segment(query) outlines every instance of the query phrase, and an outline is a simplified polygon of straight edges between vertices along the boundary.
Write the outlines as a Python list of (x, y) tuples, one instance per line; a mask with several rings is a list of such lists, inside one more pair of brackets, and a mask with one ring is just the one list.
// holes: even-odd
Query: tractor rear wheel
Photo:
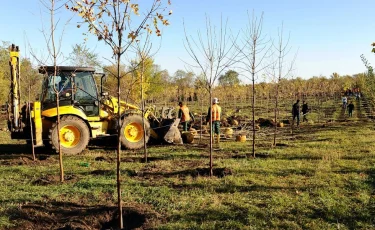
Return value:
[[(68, 154), (72, 155), (81, 153), (87, 146), (89, 142), (90, 136), (89, 129), (86, 124), (83, 120), (77, 117), (73, 116), (63, 116), (60, 121), (60, 130), (59, 134), (60, 138), (60, 143), (63, 154)], [(54, 123), (50, 131), (49, 137), (52, 148), (58, 152), (59, 148), (58, 140), (57, 123)]]
[(131, 115), (129, 116), (124, 118), (123, 122), (122, 123), (120, 140), (122, 145), (123, 146), (129, 149), (138, 149), (143, 147), (144, 145), (144, 138), (146, 143), (148, 142), (150, 135), (150, 125), (147, 119), (144, 120), (145, 124), (146, 135), (144, 135), (143, 122), (142, 116), (138, 115)]

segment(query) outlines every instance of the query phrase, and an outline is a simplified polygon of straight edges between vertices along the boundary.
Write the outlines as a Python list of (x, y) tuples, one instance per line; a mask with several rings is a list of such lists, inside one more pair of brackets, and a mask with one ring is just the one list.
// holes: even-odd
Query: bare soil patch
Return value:
[(23, 154), (15, 154), (11, 155), (2, 155), (0, 158), (0, 165), (4, 165), (13, 166), (22, 165), (39, 166), (44, 165), (55, 164), (56, 160), (51, 157), (49, 156), (51, 155), (37, 155), (36, 157), (36, 161), (33, 161), (32, 156), (30, 153), (29, 155)]
[[(58, 175), (45, 175), (39, 178), (38, 178), (31, 183), (34, 185), (44, 186), (47, 185), (60, 184), (60, 176)], [(65, 175), (64, 177), (64, 181), (67, 182), (74, 182), (78, 181), (79, 178), (75, 175), (71, 174), (73, 175)]]
[[(42, 230), (47, 229), (70, 230), (76, 230), (83, 229), (87, 230), (96, 229), (118, 229), (118, 216), (117, 207), (113, 206), (106, 206), (100, 205), (90, 206), (66, 202), (47, 202), (43, 203), (38, 203), (23, 205), (16, 209), (9, 210), (11, 218), (18, 224), (10, 229), (37, 229)], [(144, 205), (135, 205), (133, 206), (127, 206), (123, 208), (124, 229), (150, 229), (158, 222), (162, 221), (161, 215)]]
[(98, 156), (100, 157), (97, 157), (93, 160), (97, 161), (101, 161), (111, 163), (115, 161), (116, 160), (110, 157), (102, 156)]

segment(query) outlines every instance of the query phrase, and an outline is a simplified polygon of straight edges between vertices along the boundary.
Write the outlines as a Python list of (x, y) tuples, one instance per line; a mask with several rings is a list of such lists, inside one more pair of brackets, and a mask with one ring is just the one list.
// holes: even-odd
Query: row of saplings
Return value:
[[(234, 116), (223, 117), (221, 120), (222, 137), (228, 139), (232, 139), (235, 133), (235, 140), (239, 142), (246, 142), (246, 134), (252, 131), (252, 122), (248, 116), (238, 116), (234, 115)], [(190, 124), (189, 132), (182, 132), (182, 139), (184, 143), (193, 143), (195, 138), (202, 134), (209, 134), (209, 124), (205, 120), (205, 116), (201, 116)], [(274, 119), (259, 118), (255, 122), (255, 130), (259, 130), (263, 127), (275, 127), (277, 124), (277, 127), (284, 127), (284, 124), (290, 124), (290, 120), (283, 120), (280, 122), (275, 123)]]

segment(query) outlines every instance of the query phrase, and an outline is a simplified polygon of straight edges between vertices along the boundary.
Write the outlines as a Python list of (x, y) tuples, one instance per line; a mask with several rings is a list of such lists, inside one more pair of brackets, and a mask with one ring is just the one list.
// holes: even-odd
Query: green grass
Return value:
[[(150, 163), (141, 163), (142, 151), (130, 152), (124, 150), (122, 158), (122, 196), (125, 207), (137, 207), (139, 212), (145, 213), (150, 222), (145, 228), (172, 229), (375, 229), (375, 214), (375, 130), (373, 124), (353, 117), (345, 122), (304, 124), (291, 135), (289, 126), (280, 129), (282, 137), (279, 141), (282, 145), (270, 149), (271, 135), (258, 141), (257, 158), (245, 158), (251, 151), (250, 144), (227, 141), (221, 142), (221, 151), (214, 151), (214, 168), (228, 168), (231, 173), (223, 177), (196, 176), (199, 169), (208, 167), (208, 151), (196, 145), (149, 147)], [(108, 149), (88, 150), (78, 156), (64, 156), (65, 174), (71, 178), (62, 184), (55, 180), (47, 184), (40, 183), (40, 178), (51, 178), (59, 173), (57, 155), (51, 155), (45, 160), (32, 162), (26, 148), (22, 149), (21, 142), (9, 140), (8, 133), (0, 132), (1, 141), (0, 146), (0, 228), (20, 228), (19, 217), (23, 206), (50, 203), (54, 209), (58, 209), (52, 204), (65, 204), (68, 209), (75, 209), (71, 204), (83, 204), (87, 207), (95, 207), (99, 205), (114, 206), (116, 201), (115, 151)], [(51, 211), (44, 214), (55, 220), (59, 218)], [(55, 228), (64, 226), (63, 219), (56, 222)], [(340, 118), (341, 109), (337, 106), (334, 112)], [(11, 155), (11, 149), (17, 147), (21, 148)], [(104, 157), (104, 161), (94, 160), (98, 157)], [(89, 163), (89, 167), (81, 166), (83, 162)], [(265, 134), (273, 130), (261, 129)], [(44, 152), (37, 155), (48, 156)], [(42, 215), (36, 211), (33, 215)]]

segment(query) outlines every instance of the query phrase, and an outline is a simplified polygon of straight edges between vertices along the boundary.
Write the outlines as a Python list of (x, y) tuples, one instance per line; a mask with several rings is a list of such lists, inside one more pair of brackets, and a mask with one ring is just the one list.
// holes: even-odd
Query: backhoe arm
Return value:
[(9, 49), (10, 53), (10, 59), (9, 63), (10, 67), (10, 72), (11, 82), (9, 106), (10, 106), (10, 116), (7, 116), (11, 119), (7, 122), (10, 123), (10, 131), (18, 131), (22, 128), (21, 125), (20, 110), (21, 112), (20, 103), (20, 68), (19, 51), (19, 47), (12, 44)]

